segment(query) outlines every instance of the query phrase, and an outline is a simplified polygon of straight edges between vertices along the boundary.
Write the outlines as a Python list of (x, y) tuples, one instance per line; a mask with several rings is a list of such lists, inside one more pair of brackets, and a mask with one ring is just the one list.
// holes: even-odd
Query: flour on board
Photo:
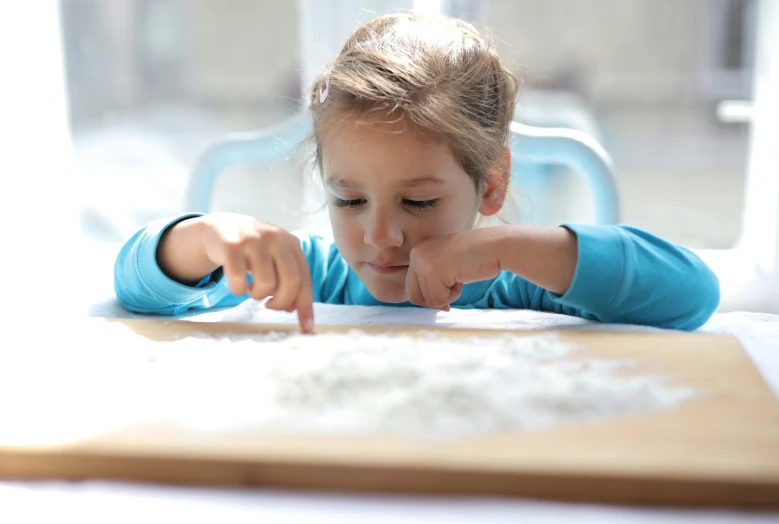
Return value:
[(187, 425), (215, 430), (309, 431), (335, 433), (381, 432), (444, 438), (486, 433), (544, 429), (555, 425), (671, 408), (700, 394), (663, 376), (623, 373), (636, 362), (577, 356), (578, 348), (550, 334), (456, 339), (430, 334), (420, 337), (398, 334), (372, 334), (356, 331), (308, 336), (278, 333), (250, 336), (188, 337), (172, 342), (150, 342), (147, 347), (161, 390), (158, 400), (167, 399), (169, 414)]

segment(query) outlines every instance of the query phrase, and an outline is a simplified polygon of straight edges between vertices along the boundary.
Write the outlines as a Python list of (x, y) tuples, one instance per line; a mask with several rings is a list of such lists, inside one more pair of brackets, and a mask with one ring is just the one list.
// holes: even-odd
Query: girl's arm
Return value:
[(507, 225), (498, 228), (497, 253), (499, 268), (520, 275), (530, 282), (555, 294), (562, 295), (567, 292), (573, 280), (577, 266), (578, 254), (577, 237), (570, 229), (558, 227)]
[(211, 261), (207, 254), (204, 240), (207, 223), (207, 216), (196, 216), (179, 221), (162, 233), (157, 250), (157, 261), (161, 270), (172, 279), (183, 284), (193, 286), (218, 269), (219, 265)]
[[(215, 213), (209, 215), (191, 214), (152, 222), (133, 235), (121, 249), (114, 266), (114, 280), (117, 299), (127, 309), (135, 312), (168, 315), (178, 315), (194, 309), (204, 309), (235, 305), (250, 297), (258, 300), (273, 296), (265, 305), (269, 309), (297, 311), (301, 327), (305, 332), (313, 329), (313, 302), (320, 300), (320, 285), (327, 277), (330, 252), (312, 237), (300, 237), (249, 216), (230, 213)], [(337, 290), (327, 297), (338, 299)]]
[(414, 304), (437, 308), (451, 304), (457, 307), (535, 309), (568, 314), (610, 323), (625, 323), (686, 330), (698, 329), (709, 318), (719, 304), (719, 283), (712, 271), (693, 253), (639, 229), (626, 226), (566, 225), (562, 227), (548, 227), (513, 225), (478, 229), (423, 241), (412, 249), (406, 286), (410, 301)]
[(593, 316), (604, 322), (637, 324), (688, 330), (696, 329), (708, 320), (718, 306), (720, 298), (718, 278), (693, 252), (639, 229), (626, 226), (567, 225), (559, 228), (550, 227), (504, 226), (498, 245), (498, 257), (502, 267), (546, 291), (550, 296), (541, 298), (540, 303), (548, 302), (573, 308), (583, 317)]
[[(186, 214), (171, 218), (155, 220), (140, 229), (125, 242), (118, 254), (114, 264), (114, 289), (118, 301), (127, 310), (138, 313), (172, 316), (194, 310), (236, 305), (246, 299), (248, 295), (237, 296), (231, 293), (222, 271), (203, 272), (197, 280), (194, 269), (189, 275), (174, 274), (182, 267), (174, 267), (179, 261), (170, 261), (170, 253), (164, 264), (168, 267), (163, 271), (160, 243), (163, 237), (175, 240), (170, 246), (175, 246), (178, 241), (187, 239), (166, 235), (172, 230), (196, 220), (201, 214)], [(181, 227), (180, 232), (191, 233), (190, 227)], [(184, 249), (178, 253), (185, 256), (190, 251)]]

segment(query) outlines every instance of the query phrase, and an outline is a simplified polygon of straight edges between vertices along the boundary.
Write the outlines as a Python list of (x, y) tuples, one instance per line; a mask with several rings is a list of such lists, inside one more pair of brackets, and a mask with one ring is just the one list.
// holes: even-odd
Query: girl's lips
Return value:
[(399, 265), (389, 266), (379, 265), (372, 263), (367, 264), (374, 270), (379, 273), (383, 274), (387, 274), (399, 272), (407, 269), (409, 267), (406, 265)]

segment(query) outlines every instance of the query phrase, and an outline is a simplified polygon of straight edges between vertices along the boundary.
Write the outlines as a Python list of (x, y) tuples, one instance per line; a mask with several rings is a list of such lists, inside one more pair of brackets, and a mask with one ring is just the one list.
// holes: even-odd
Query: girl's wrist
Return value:
[(496, 230), (493, 245), (493, 251), (498, 260), (499, 267), (503, 270), (512, 271), (516, 269), (516, 260), (520, 252), (526, 251), (529, 246), (523, 246), (526, 235), (524, 230), (531, 226), (511, 224), (507, 225), (495, 226)]
[(208, 258), (206, 246), (208, 230), (211, 226), (206, 215), (186, 219), (176, 224), (163, 235), (158, 250), (158, 262), (163, 272), (173, 279), (185, 284), (190, 285), (200, 280), (218, 267)]
[(578, 249), (576, 235), (566, 228), (550, 226), (506, 225), (498, 226), (499, 230), (495, 236), (495, 251), (500, 269), (512, 272), (545, 289), (561, 295), (567, 291), (573, 279), (578, 257)]

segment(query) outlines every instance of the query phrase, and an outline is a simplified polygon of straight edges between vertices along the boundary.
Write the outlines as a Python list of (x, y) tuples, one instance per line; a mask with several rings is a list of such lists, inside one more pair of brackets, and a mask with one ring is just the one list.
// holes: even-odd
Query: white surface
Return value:
[[(207, 432), (251, 432), (304, 431), (322, 435), (377, 433), (402, 435), (442, 441), (473, 435), (540, 429), (587, 420), (610, 419), (629, 414), (670, 409), (705, 394), (702, 390), (674, 383), (672, 375), (659, 374), (623, 375), (636, 362), (623, 358), (593, 358), (580, 354), (583, 347), (563, 341), (553, 334), (536, 332), (535, 336), (455, 339), (431, 334), (422, 338), (405, 334), (367, 334), (351, 329), (345, 333), (322, 333), (315, 337), (294, 333), (288, 336), (275, 333), (253, 337), (228, 333), (214, 337), (185, 337), (165, 343), (154, 342), (119, 324), (106, 324), (86, 335), (81, 346), (53, 354), (46, 342), (22, 352), (0, 352), (0, 369), (14, 370), (0, 385), (0, 427), (7, 427), (2, 440), (30, 444), (32, 438), (60, 441), (109, 432), (115, 428), (167, 420), (175, 421), (176, 426)], [(57, 372), (40, 378), (40, 361), (48, 361)], [(11, 398), (25, 398), (24, 409), (5, 408)], [(48, 387), (42, 402), (33, 403), (44, 382)], [(94, 391), (103, 391), (97, 408)], [(82, 374), (86, 362), (93, 364), (88, 373)], [(114, 414), (121, 416), (113, 424), (107, 419)], [(50, 390), (62, 391), (54, 400)]]
[(91, 523), (196, 523), (347, 524), (423, 523), (428, 524), (544, 524), (572, 522), (586, 524), (630, 523), (641, 524), (664, 522), (676, 524), (706, 523), (711, 524), (765, 524), (778, 522), (779, 514), (757, 513), (746, 514), (729, 511), (697, 510), (640, 509), (499, 499), (447, 499), (427, 497), (392, 497), (307, 494), (269, 490), (215, 490), (194, 488), (155, 487), (92, 482), (80, 484), (46, 483), (42, 484), (0, 483), (0, 520), (14, 524), (66, 522)]
[[(97, 482), (73, 483), (2, 482), (0, 486), (0, 522), (28, 523), (32, 522), (77, 521), (81, 523), (126, 522), (196, 522), (351, 523), (375, 522), (480, 523), (620, 522), (643, 523), (665, 522), (682, 523), (760, 523), (779, 522), (779, 513), (744, 513), (721, 510), (686, 510), (630, 508), (486, 498), (390, 497), (300, 493), (262, 489), (230, 489), (185, 488)], [(317, 321), (323, 324), (376, 324), (530, 329), (645, 330), (641, 327), (604, 325), (565, 316), (531, 311), (454, 311), (447, 313), (419, 309), (331, 306), (318, 304), (315, 309)], [(716, 314), (700, 331), (712, 333), (731, 333), (738, 337), (767, 381), (779, 396), (779, 316), (747, 313)], [(187, 318), (203, 321), (295, 322), (295, 315), (265, 310), (260, 303), (248, 301), (235, 308), (192, 315)], [(91, 316), (133, 317), (108, 296), (98, 277), (93, 284), (107, 297), (89, 306)]]

